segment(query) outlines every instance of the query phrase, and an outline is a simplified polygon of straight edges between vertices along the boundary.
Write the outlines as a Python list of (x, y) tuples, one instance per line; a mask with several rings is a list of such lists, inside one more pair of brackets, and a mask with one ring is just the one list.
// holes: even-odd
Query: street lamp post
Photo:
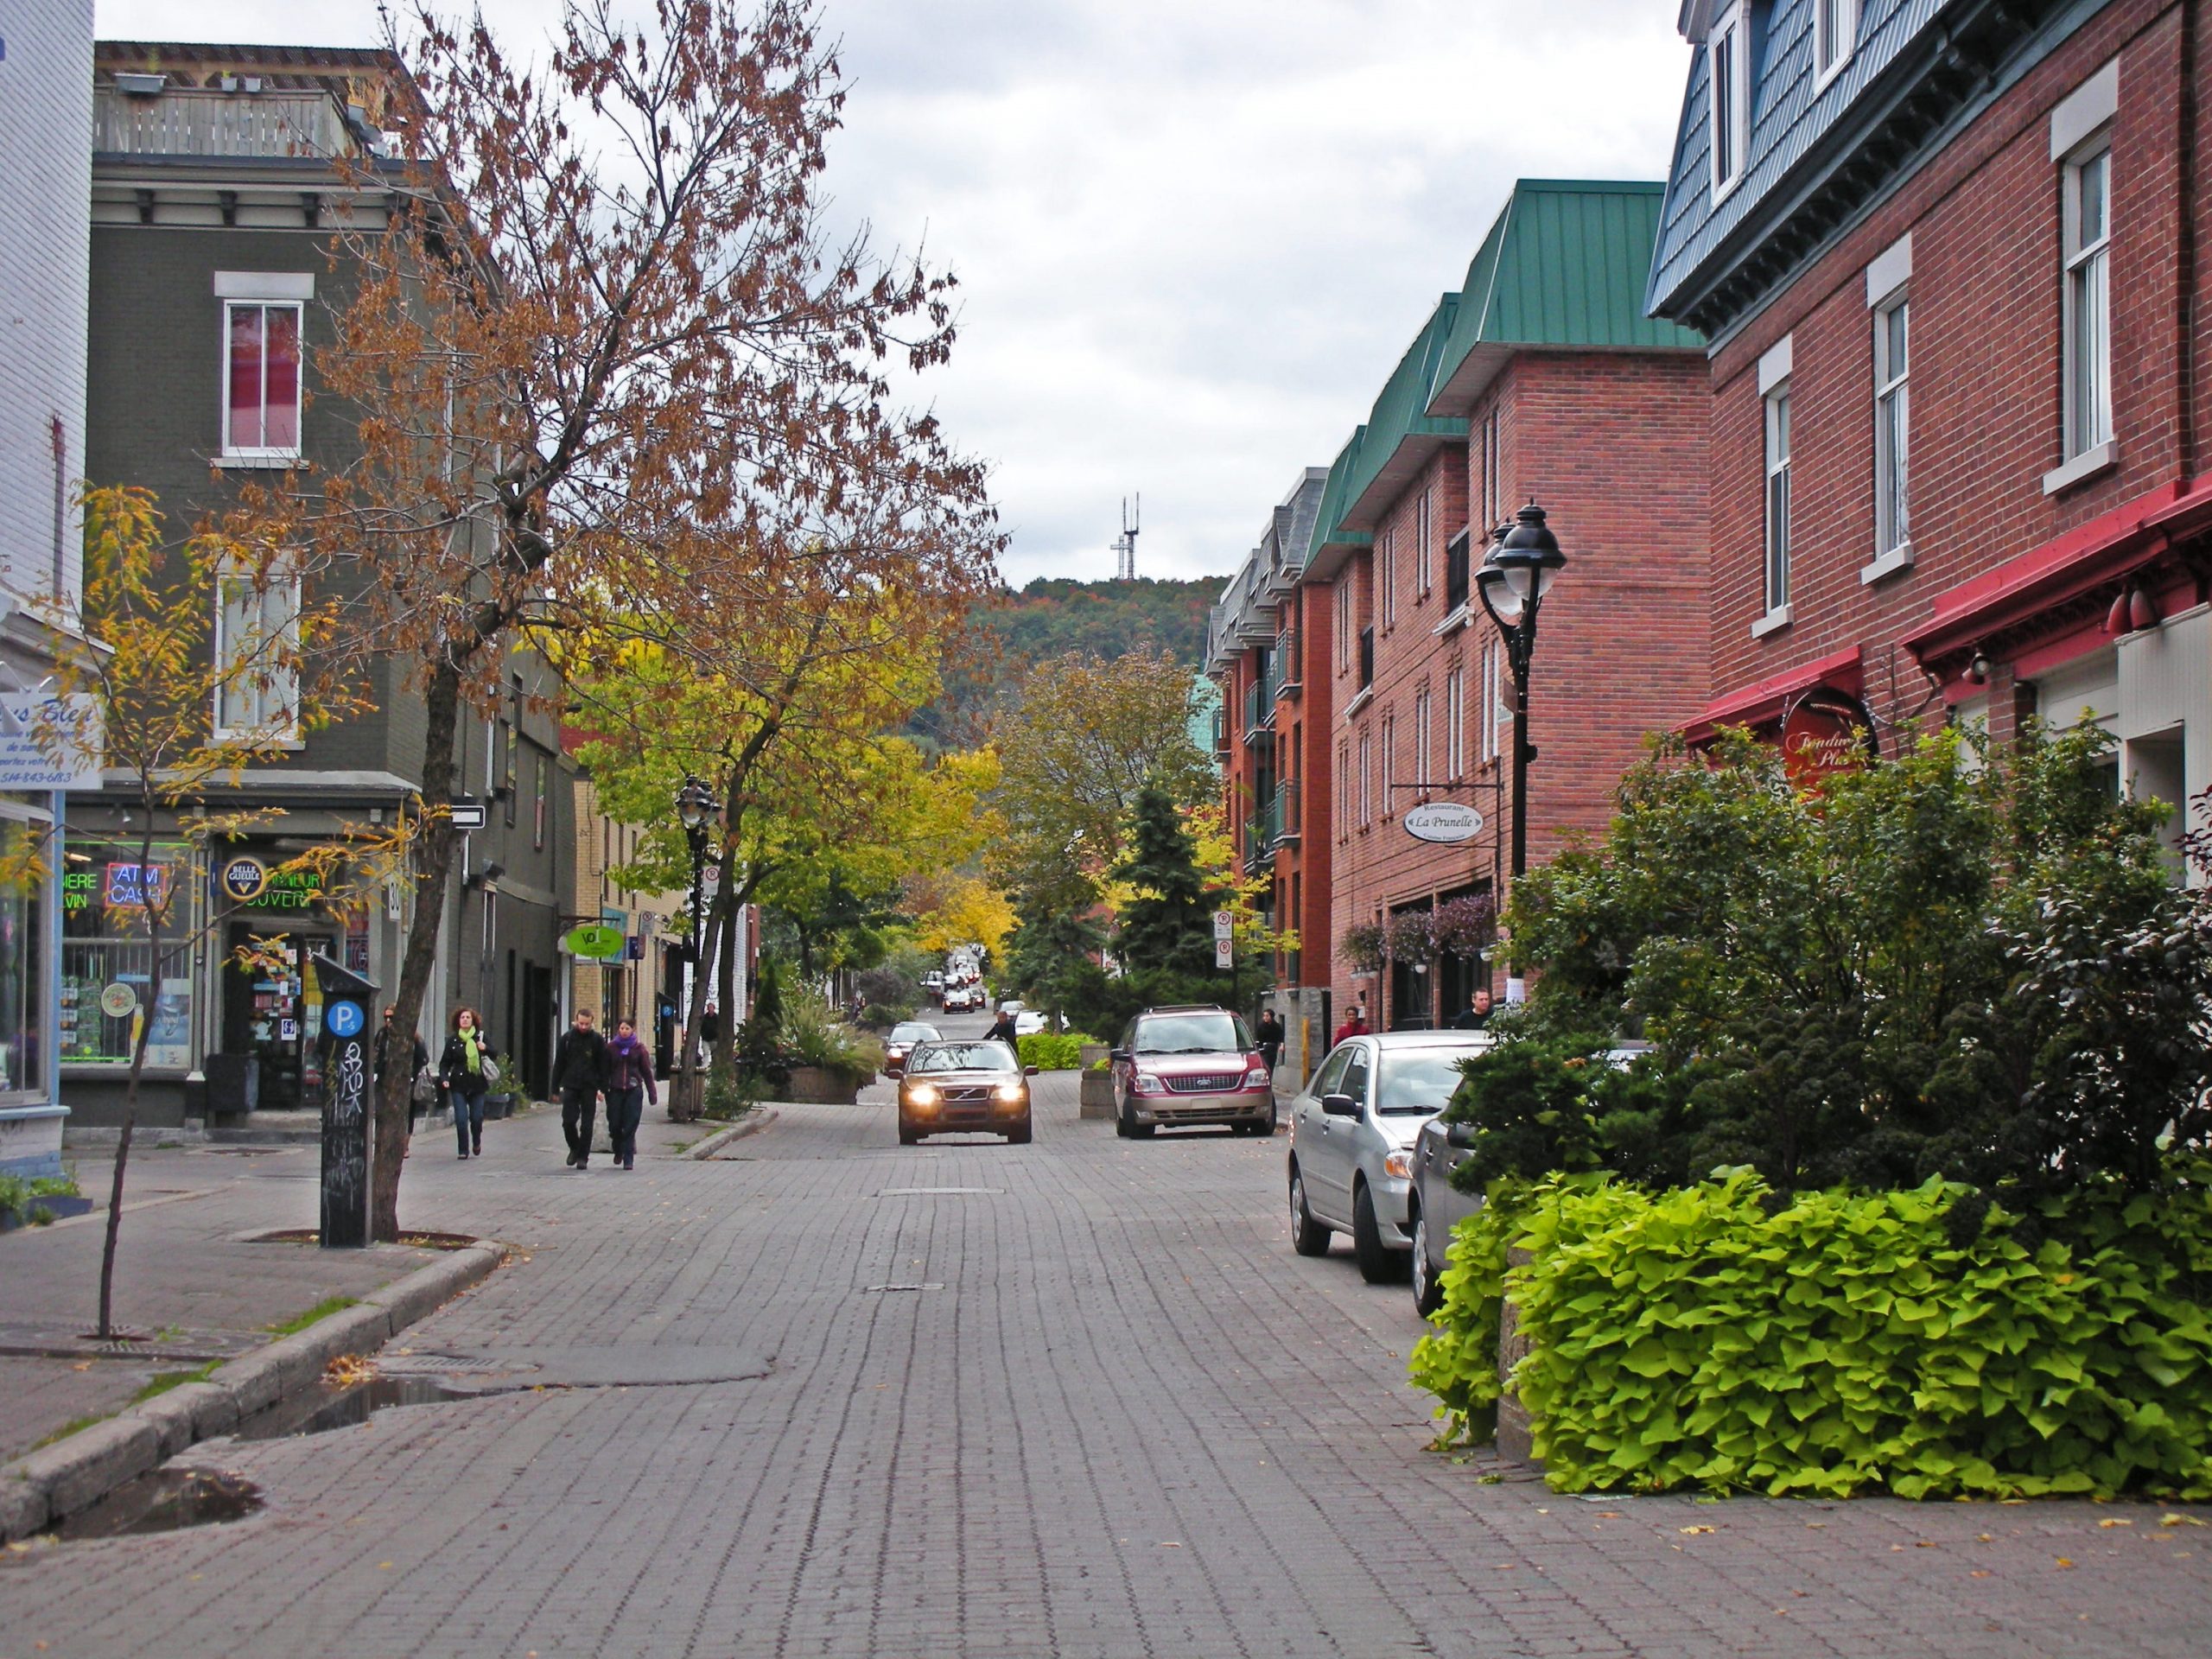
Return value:
[[(690, 895), (690, 952), (694, 978), (691, 999), (694, 1011), (702, 1001), (700, 988), (707, 968), (702, 961), (703, 883), (709, 823), (717, 810), (717, 803), (703, 780), (689, 777), (676, 798), (676, 804), (691, 856), (691, 881)], [(687, 1116), (697, 1116), (696, 1049), (692, 1036), (696, 1023), (693, 1011), (688, 1011), (683, 1027), (683, 1049), (680, 1068)]]
[(1486, 556), (1475, 578), (1480, 600), (1504, 643), (1514, 683), (1510, 874), (1517, 880), (1526, 869), (1526, 786), (1528, 765), (1537, 754), (1528, 738), (1529, 681), (1541, 607), (1567, 559), (1546, 522), (1545, 512), (1532, 501), (1519, 510), (1512, 524), (1497, 526)]

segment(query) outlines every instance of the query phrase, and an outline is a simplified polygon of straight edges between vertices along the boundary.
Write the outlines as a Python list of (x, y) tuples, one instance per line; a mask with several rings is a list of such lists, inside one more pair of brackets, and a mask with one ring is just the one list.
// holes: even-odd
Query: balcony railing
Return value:
[(1245, 845), (1245, 866), (1248, 874), (1263, 868), (1270, 861), (1280, 837), (1281, 796), (1278, 793), (1261, 808), (1246, 823)]
[(1471, 536), (1468, 531), (1463, 531), (1448, 543), (1446, 563), (1446, 608), (1447, 615), (1465, 607), (1471, 597)]
[(1228, 717), (1224, 711), (1217, 709), (1211, 715), (1211, 737), (1213, 752), (1217, 758), (1224, 759), (1233, 751), (1230, 738)]
[(1275, 845), (1295, 843), (1300, 836), (1300, 785), (1294, 779), (1280, 783), (1272, 804)]
[(1244, 703), (1244, 736), (1248, 744), (1272, 741), (1274, 714), (1273, 688), (1263, 677), (1246, 688)]
[(1374, 628), (1370, 626), (1359, 632), (1357, 650), (1358, 688), (1363, 690), (1372, 685), (1374, 677)]
[(322, 159), (359, 149), (335, 99), (320, 92), (273, 90), (253, 93), (192, 88), (165, 89), (151, 96), (132, 95), (105, 85), (96, 89), (95, 150), (108, 154)]
[(1276, 683), (1274, 695), (1279, 698), (1300, 692), (1302, 675), (1300, 634), (1295, 628), (1286, 628), (1278, 634), (1270, 655)]

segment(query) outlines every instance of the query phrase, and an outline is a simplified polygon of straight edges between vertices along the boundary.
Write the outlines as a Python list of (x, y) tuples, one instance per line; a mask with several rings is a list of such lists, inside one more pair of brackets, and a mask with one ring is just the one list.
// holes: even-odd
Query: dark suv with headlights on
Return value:
[(1271, 1074), (1242, 1017), (1216, 1006), (1185, 1006), (1149, 1008), (1132, 1020), (1110, 1055), (1118, 1136), (1147, 1138), (1160, 1127), (1226, 1124), (1238, 1133), (1272, 1134), (1277, 1119)]
[(921, 1044), (909, 1055), (897, 1096), (900, 1144), (912, 1145), (931, 1134), (973, 1132), (1003, 1135), (1010, 1144), (1027, 1144), (1032, 1140), (1033, 1119), (1029, 1078), (1038, 1068), (1023, 1066), (1010, 1046), (1000, 1041), (953, 1039)]

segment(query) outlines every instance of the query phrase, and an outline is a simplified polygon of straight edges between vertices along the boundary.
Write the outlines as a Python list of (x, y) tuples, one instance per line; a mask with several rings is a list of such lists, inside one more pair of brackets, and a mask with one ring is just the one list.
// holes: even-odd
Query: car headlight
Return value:
[(907, 1097), (909, 1103), (919, 1107), (932, 1107), (938, 1103), (938, 1092), (934, 1086), (920, 1084), (908, 1091)]
[(1244, 1080), (1244, 1087), (1249, 1090), (1265, 1088), (1271, 1084), (1271, 1074), (1264, 1064), (1255, 1064), (1249, 1069)]
[(1157, 1096), (1167, 1092), (1164, 1082), (1157, 1076), (1138, 1072), (1134, 1077), (1132, 1087), (1133, 1092), (1140, 1096)]
[(1383, 1168), (1386, 1174), (1395, 1179), (1408, 1179), (1412, 1177), (1412, 1154), (1409, 1148), (1390, 1151), (1383, 1159)]
[(1025, 1089), (1020, 1084), (1007, 1084), (1000, 1085), (994, 1091), (995, 1099), (1002, 1103), (1012, 1103), (1020, 1102), (1025, 1096)]

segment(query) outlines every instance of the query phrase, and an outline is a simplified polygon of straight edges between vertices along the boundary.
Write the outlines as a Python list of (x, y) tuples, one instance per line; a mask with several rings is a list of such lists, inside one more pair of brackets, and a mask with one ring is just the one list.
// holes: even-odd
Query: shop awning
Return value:
[(1862, 689), (1863, 671), (1861, 650), (1856, 645), (1783, 671), (1713, 700), (1699, 715), (1681, 728), (1692, 744), (1708, 742), (1723, 725), (1757, 728), (1780, 721), (1790, 702), (1816, 689), (1830, 689), (1857, 696)]

